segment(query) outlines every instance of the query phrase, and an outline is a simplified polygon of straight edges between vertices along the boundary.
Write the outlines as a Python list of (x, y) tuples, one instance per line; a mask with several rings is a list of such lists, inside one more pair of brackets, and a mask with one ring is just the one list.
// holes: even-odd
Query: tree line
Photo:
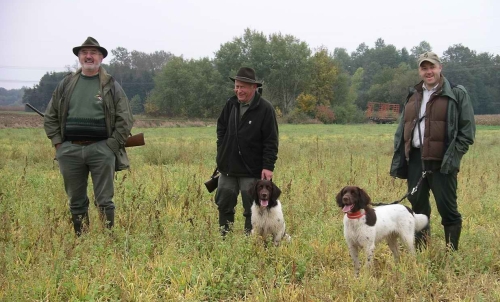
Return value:
[[(122, 47), (111, 50), (113, 58), (105, 67), (123, 87), (130, 99), (133, 112), (156, 116), (195, 118), (217, 118), (226, 99), (232, 95), (233, 84), (228, 77), (235, 75), (240, 66), (248, 66), (255, 69), (259, 80), (263, 81), (263, 95), (272, 102), (279, 114), (291, 122), (306, 118), (315, 118), (326, 123), (349, 123), (362, 121), (368, 102), (375, 102), (403, 104), (409, 88), (419, 82), (416, 59), (421, 53), (432, 50), (431, 45), (424, 40), (409, 50), (405, 48), (399, 49), (379, 38), (371, 48), (363, 42), (350, 54), (343, 48), (328, 49), (324, 46), (313, 50), (304, 42), (291, 35), (277, 33), (266, 35), (261, 32), (246, 29), (243, 35), (221, 45), (213, 58), (188, 59), (163, 51), (148, 53), (128, 50)], [(500, 114), (500, 56), (488, 53), (479, 53), (459, 44), (450, 46), (443, 54), (443, 74), (453, 83), (464, 85), (469, 92), (476, 114)], [(43, 76), (39, 84), (24, 90), (23, 103), (29, 102), (40, 108), (45, 108), (56, 85), (65, 74), (53, 72)]]
[(20, 89), (14, 89), (8, 90), (4, 88), (0, 87), (0, 106), (11, 105), (22, 105), (21, 101), (23, 93), (24, 92)]

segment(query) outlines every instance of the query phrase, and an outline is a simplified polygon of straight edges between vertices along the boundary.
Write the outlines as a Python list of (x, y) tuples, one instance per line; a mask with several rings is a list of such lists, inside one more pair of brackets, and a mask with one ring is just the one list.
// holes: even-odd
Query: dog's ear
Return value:
[(271, 200), (275, 200), (274, 201), (278, 200), (278, 199), (281, 194), (281, 190), (276, 186), (274, 182), (272, 182), (272, 193)]
[(366, 191), (361, 188), (357, 187), (358, 193), (359, 195), (360, 205), (362, 205), (361, 208), (365, 208), (367, 206), (371, 203), (371, 199), (367, 193), (366, 192)]
[(376, 214), (374, 209), (370, 207), (368, 207), (365, 209), (366, 217), (366, 224), (369, 226), (373, 226), (376, 224), (377, 218)]
[(248, 190), (248, 194), (255, 200), (256, 200), (259, 198), (255, 195), (257, 195), (257, 187), (258, 181), (259, 180), (255, 181), (251, 184), (249, 189)]
[(344, 190), (345, 187), (341, 189), (338, 193), (336, 197), (336, 202), (339, 207), (343, 207), (344, 206), (342, 200), (344, 193), (343, 194)]

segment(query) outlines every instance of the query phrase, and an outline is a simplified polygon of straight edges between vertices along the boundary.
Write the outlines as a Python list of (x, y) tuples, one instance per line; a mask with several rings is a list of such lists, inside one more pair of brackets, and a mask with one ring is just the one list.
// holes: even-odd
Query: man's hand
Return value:
[(261, 173), (261, 179), (267, 180), (271, 180), (273, 175), (273, 172), (269, 170), (265, 169), (263, 169)]
[(59, 144), (55, 144), (55, 148), (56, 150), (60, 148), (61, 144), (62, 143), (57, 143)]

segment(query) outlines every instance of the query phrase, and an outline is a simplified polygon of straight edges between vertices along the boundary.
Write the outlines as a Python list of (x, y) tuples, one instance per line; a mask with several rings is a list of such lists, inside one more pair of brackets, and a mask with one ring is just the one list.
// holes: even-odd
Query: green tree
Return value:
[(12, 89), (8, 90), (4, 88), (0, 87), (0, 105), (18, 105), (22, 104), (22, 98), (26, 87), (24, 87), (20, 89)]
[(412, 60), (411, 61), (410, 65), (412, 68), (416, 68), (418, 67), (417, 64), (418, 57), (422, 54), (426, 52), (432, 51), (432, 48), (430, 44), (426, 41), (421, 41), (419, 44), (419, 45), (412, 47), (410, 51)]
[(259, 79), (266, 79), (270, 72), (272, 63), (268, 39), (262, 32), (253, 31), (247, 28), (244, 32), (243, 36), (234, 38), (233, 40), (222, 45), (215, 55), (215, 64), (220, 74), (224, 77), (234, 76), (239, 68), (243, 66), (251, 67), (255, 69)]
[(476, 114), (493, 114), (500, 113), (499, 99), (500, 95), (500, 89), (499, 85), (500, 75), (500, 65), (495, 62), (495, 56), (491, 54), (485, 53), (477, 54), (476, 51), (470, 49), (461, 44), (457, 44), (449, 47), (443, 54), (443, 72), (450, 82), (463, 85), (469, 93)]
[(339, 71), (337, 65), (329, 55), (327, 49), (321, 46), (310, 59), (311, 69), (310, 67), (311, 72), (307, 81), (308, 85), (305, 87), (305, 91), (309, 94), (314, 96), (317, 101), (317, 105), (323, 105), (328, 106), (332, 105), (334, 98), (334, 92), (333, 88), (338, 79)]
[(114, 57), (111, 61), (109, 66), (104, 65), (108, 71), (121, 85), (126, 93), (129, 97), (138, 95), (141, 102), (140, 107), (144, 107), (144, 102), (154, 86), (154, 81), (153, 79), (156, 73), (160, 72), (162, 68), (166, 65), (173, 56), (171, 53), (163, 51), (156, 51), (152, 53), (147, 53), (134, 50), (130, 52), (126, 49), (122, 47), (117, 47), (116, 49), (110, 50)]
[(400, 52), (401, 62), (405, 63), (409, 65), (411, 65), (411, 62), (413, 59), (410, 55), (408, 51), (405, 47), (403, 47)]
[(353, 75), (351, 79), (351, 82), (348, 94), (348, 103), (355, 103), (358, 98), (359, 93), (363, 79), (364, 75), (364, 69), (360, 67), (356, 71)]
[(214, 118), (218, 116), (230, 89), (227, 85), (227, 81), (224, 82), (220, 74), (216, 69), (212, 61), (207, 58), (203, 58), (199, 60), (185, 60), (181, 57), (174, 57), (155, 78), (155, 87), (145, 103), (149, 114), (160, 114), (172, 117), (199, 117)]
[(355, 70), (353, 70), (352, 66), (352, 62), (351, 58), (347, 52), (345, 48), (335, 48), (333, 54), (334, 61), (338, 64), (341, 69), (348, 72), (349, 74), (353, 74)]
[(307, 44), (290, 35), (284, 35), (280, 34), (272, 34), (269, 38), (269, 48), (272, 65), (270, 63), (270, 73), (266, 80), (266, 89), (268, 89), (271, 101), (278, 105), (281, 111), (285, 114), (289, 113), (295, 106), (295, 102), (298, 95), (303, 91), (306, 78), (309, 74), (309, 59), (311, 52)]
[(264, 81), (264, 96), (270, 100), (273, 104), (277, 105), (281, 112), (287, 114), (295, 105), (296, 98), (301, 91), (304, 83), (304, 79), (307, 75), (308, 59), (310, 55), (310, 51), (306, 43), (302, 42), (291, 35), (273, 34), (267, 37), (261, 32), (253, 31), (246, 29), (242, 37), (238, 37), (222, 45), (215, 55), (215, 65), (223, 78), (227, 79), (227, 77), (234, 75), (240, 67), (245, 66), (255, 68), (258, 79)]
[(39, 83), (35, 85), (31, 88), (26, 88), (23, 96), (22, 101), (24, 104), (29, 103), (41, 111), (45, 110), (52, 96), (53, 92), (59, 83), (64, 77), (68, 72), (51, 72), (45, 74), (41, 79)]
[(139, 114), (144, 112), (143, 104), (139, 95), (134, 95), (130, 100), (130, 106), (133, 114)]
[(315, 110), (318, 104), (318, 102), (315, 96), (313, 95), (301, 93), (297, 98), (297, 111), (301, 113), (304, 113), (312, 117), (314, 116)]
[(407, 63), (402, 63), (394, 70), (393, 77), (390, 81), (387, 86), (388, 92), (386, 102), (390, 103), (399, 104), (403, 104), (409, 92), (409, 88), (412, 87), (420, 81), (417, 70), (413, 69)]
[(350, 77), (347, 71), (342, 71), (338, 74), (337, 78), (332, 87), (334, 92), (333, 98), (331, 104), (333, 106), (349, 103), (350, 80)]

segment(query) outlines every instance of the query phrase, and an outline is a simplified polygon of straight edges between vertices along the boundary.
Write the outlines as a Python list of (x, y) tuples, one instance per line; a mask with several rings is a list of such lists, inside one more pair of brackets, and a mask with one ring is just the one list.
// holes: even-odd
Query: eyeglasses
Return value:
[(79, 55), (87, 56), (88, 55), (94, 56), (102, 54), (99, 51), (95, 50), (81, 50), (80, 52), (79, 50)]

